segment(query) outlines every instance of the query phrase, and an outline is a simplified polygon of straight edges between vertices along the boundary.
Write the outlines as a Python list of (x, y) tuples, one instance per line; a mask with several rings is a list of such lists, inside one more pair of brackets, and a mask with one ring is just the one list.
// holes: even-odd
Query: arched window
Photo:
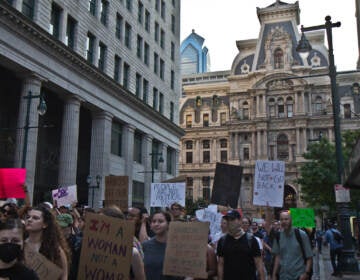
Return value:
[(289, 152), (288, 145), (289, 144), (287, 135), (283, 134), (280, 134), (277, 138), (277, 159), (280, 160), (288, 160), (289, 156)]
[(287, 97), (286, 102), (287, 112), (287, 116), (288, 118), (293, 117), (293, 101), (292, 97)]
[(275, 104), (275, 100), (274, 98), (270, 98), (269, 101), (269, 116), (271, 117), (275, 117), (276, 115)]
[(274, 69), (280, 69), (284, 67), (284, 54), (282, 50), (283, 49), (277, 48), (274, 52)]
[(244, 101), (242, 105), (243, 113), (243, 119), (244, 119), (248, 120), (249, 118), (249, 106), (247, 101)]
[(279, 118), (283, 118), (285, 117), (285, 113), (284, 104), (283, 98), (278, 98), (277, 102), (278, 110), (278, 116)]

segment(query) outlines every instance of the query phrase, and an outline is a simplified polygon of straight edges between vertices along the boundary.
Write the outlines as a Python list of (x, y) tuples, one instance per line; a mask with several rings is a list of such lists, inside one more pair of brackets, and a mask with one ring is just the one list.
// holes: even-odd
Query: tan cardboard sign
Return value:
[(207, 277), (206, 267), (207, 261), (206, 261), (209, 224), (208, 222), (194, 222), (190, 223), (178, 222), (171, 222), (170, 225), (168, 239), (166, 248), (163, 272), (164, 275), (184, 276), (206, 279)]
[(78, 272), (78, 280), (97, 279), (129, 279), (130, 266), (132, 254), (132, 248), (134, 232), (134, 222), (123, 220), (98, 214), (87, 213), (81, 252), (80, 262)]
[(38, 252), (25, 250), (25, 260), (26, 266), (35, 271), (37, 274), (40, 280), (55, 280), (60, 279), (60, 278), (62, 274), (62, 269), (47, 259), (45, 256)]
[(106, 176), (105, 179), (105, 206), (109, 206), (113, 204), (119, 207), (123, 210), (127, 210), (128, 206), (128, 189), (129, 181), (128, 176), (114, 176), (110, 175), (112, 176)]

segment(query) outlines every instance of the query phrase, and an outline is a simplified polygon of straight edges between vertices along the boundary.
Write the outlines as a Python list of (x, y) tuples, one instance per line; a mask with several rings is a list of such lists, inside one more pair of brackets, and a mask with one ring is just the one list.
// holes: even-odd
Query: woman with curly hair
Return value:
[(28, 234), (28, 237), (25, 241), (25, 251), (38, 252), (45, 256), (50, 261), (58, 266), (62, 269), (62, 274), (59, 280), (67, 280), (68, 278), (69, 269), (70, 251), (62, 232), (57, 223), (54, 215), (47, 207), (39, 206), (29, 210), (26, 215), (25, 228)]

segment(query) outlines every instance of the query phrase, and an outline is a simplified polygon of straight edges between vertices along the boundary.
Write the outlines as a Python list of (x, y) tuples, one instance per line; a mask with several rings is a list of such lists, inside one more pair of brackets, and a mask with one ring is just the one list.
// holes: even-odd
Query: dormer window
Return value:
[(282, 50), (283, 49), (277, 48), (274, 52), (274, 69), (279, 69), (284, 68), (284, 54)]

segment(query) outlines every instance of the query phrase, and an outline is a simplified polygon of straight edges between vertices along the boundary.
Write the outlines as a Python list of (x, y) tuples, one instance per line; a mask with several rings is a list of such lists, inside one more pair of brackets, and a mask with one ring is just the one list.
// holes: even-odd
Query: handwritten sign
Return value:
[(315, 227), (315, 223), (314, 218), (315, 220), (314, 210), (310, 208), (290, 208), (290, 213), (292, 220), (292, 224), (294, 227), (307, 228), (311, 228)]
[(207, 245), (208, 237), (209, 223), (197, 222), (190, 223), (176, 222), (171, 222), (169, 229), (169, 234), (165, 253), (165, 257), (163, 271), (163, 275), (186, 276), (196, 278), (207, 279), (206, 266)]
[(339, 184), (337, 184), (334, 186), (336, 202), (339, 203), (343, 203), (350, 202), (350, 192), (349, 188), (346, 188)]
[(254, 182), (253, 205), (260, 205), (265, 206), (282, 207), (283, 205), (284, 186), (285, 178), (285, 163), (282, 161), (275, 161), (257, 160), (255, 166), (255, 178)]
[(78, 274), (78, 279), (86, 280), (89, 279), (129, 279), (130, 265), (132, 254), (132, 248), (134, 232), (135, 227), (133, 221), (128, 221), (93, 213), (87, 213), (81, 252)]
[(50, 261), (44, 256), (40, 253), (33, 251), (31, 251), (25, 250), (25, 262), (26, 266), (35, 271), (38, 276), (40, 280), (52, 280), (59, 279), (62, 274), (62, 269)]
[(220, 228), (221, 222), (221, 218), (222, 220), (223, 215), (217, 211), (217, 207), (213, 207), (210, 204), (209, 207), (204, 209), (197, 210), (195, 213), (198, 220), (202, 222), (209, 222), (210, 224), (210, 235), (212, 242), (215, 242), (219, 240), (222, 235), (221, 226)]
[(0, 198), (25, 198), (25, 193), (23, 187), (25, 183), (26, 177), (26, 169), (22, 168), (0, 168)]
[(127, 210), (128, 206), (128, 190), (129, 180), (128, 176), (106, 176), (105, 179), (105, 206), (113, 205), (117, 205), (119, 207), (123, 210)]
[(63, 206), (67, 206), (72, 204), (77, 201), (77, 187), (76, 185), (72, 185), (74, 186), (62, 187), (58, 189), (52, 190), (52, 195), (53, 201), (56, 201), (57, 205), (57, 207)]
[(172, 204), (176, 202), (183, 206), (185, 206), (185, 183), (152, 183), (151, 186), (151, 199), (150, 206), (153, 207), (168, 207)]

